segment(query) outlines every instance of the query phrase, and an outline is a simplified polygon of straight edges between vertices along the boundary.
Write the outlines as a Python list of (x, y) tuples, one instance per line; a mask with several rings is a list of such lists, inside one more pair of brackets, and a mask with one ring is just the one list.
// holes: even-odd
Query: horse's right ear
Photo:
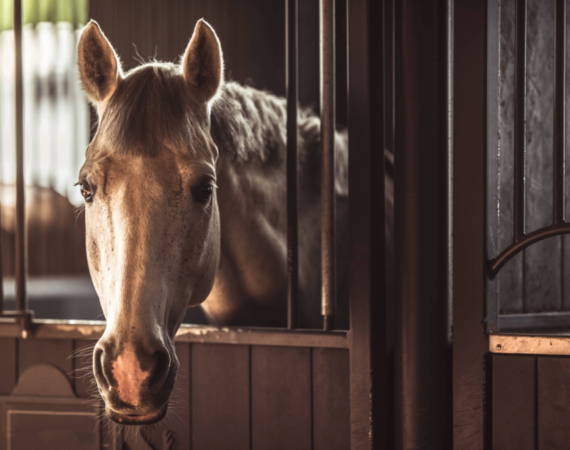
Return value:
[(90, 99), (98, 108), (100, 113), (106, 102), (114, 92), (122, 76), (120, 63), (112, 47), (96, 22), (91, 20), (81, 34), (78, 46), (78, 65), (80, 77), (84, 90)]

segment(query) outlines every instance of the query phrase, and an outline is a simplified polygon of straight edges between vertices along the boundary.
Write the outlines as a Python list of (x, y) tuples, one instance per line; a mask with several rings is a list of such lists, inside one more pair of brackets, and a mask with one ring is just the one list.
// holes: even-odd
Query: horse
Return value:
[[(119, 58), (96, 22), (92, 21), (83, 29), (78, 45), (78, 69), (83, 89), (97, 113), (98, 128), (86, 151), (86, 159), (77, 181), (85, 202), (86, 245), (89, 270), (106, 319), (106, 329), (93, 350), (93, 371), (109, 419), (124, 425), (144, 425), (160, 421), (166, 413), (179, 365), (174, 349), (174, 338), (187, 308), (201, 305), (209, 322), (216, 325), (284, 326), (286, 322), (287, 272), (286, 151), (286, 100), (275, 95), (225, 80), (221, 44), (212, 26), (200, 19), (179, 64), (150, 61), (123, 74)], [(299, 193), (299, 321), (304, 328), (321, 328), (320, 300), (320, 119), (308, 109), (298, 109)], [(348, 133), (338, 131), (335, 138), (338, 266), (338, 325), (348, 326), (346, 283), (348, 192)]]

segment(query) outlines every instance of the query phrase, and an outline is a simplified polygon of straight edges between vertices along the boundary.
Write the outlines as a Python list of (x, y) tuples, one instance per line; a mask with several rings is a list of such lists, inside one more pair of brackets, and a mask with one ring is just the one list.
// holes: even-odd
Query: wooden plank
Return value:
[(478, 450), (485, 448), (484, 421), (484, 402), (485, 356), (488, 346), (484, 325), (485, 273), (485, 236), (486, 224), (484, 218), (485, 205), (486, 139), (486, 39), (487, 3), (482, 2), (455, 2), (454, 35), (454, 127), (453, 138), (454, 156), (453, 245), (454, 253), (453, 276), (453, 435), (453, 445), (455, 449)]
[[(515, 1), (501, 2), (500, 13), (499, 88), (499, 134), (500, 138), (496, 171), (500, 173), (498, 189), (498, 205), (499, 211), (497, 239), (499, 252), (513, 243), (514, 201), (514, 155), (515, 71)], [(523, 312), (524, 285), (523, 280), (523, 253), (513, 258), (498, 274), (497, 281), (499, 296), (500, 314)]]
[[(231, 328), (183, 324), (178, 331), (175, 338), (176, 342), (257, 345), (336, 348), (348, 348), (347, 331), (342, 331), (327, 332), (319, 331), (288, 330), (279, 328)], [(96, 339), (101, 337), (105, 329), (105, 322), (98, 321), (35, 320), (34, 325), (33, 336), (37, 339)], [(13, 319), (0, 319), (0, 337), (19, 337), (21, 332)]]
[(93, 374), (93, 351), (97, 340), (73, 340), (73, 355), (72, 359), (73, 367), (73, 379), (75, 392), (78, 397), (83, 398), (88, 398), (92, 395), (98, 395)]
[(10, 394), (16, 383), (16, 370), (17, 340), (12, 338), (2, 338), (0, 341), (0, 395), (6, 395)]
[(567, 449), (570, 441), (570, 428), (568, 424), (570, 420), (570, 358), (560, 357), (538, 357), (538, 449), (558, 450)]
[(350, 402), (349, 395), (350, 379), (349, 355), (346, 350), (336, 349), (325, 349), (315, 348), (313, 352), (313, 450), (345, 450), (350, 448)]
[(377, 324), (385, 324), (385, 250), (384, 246), (385, 210), (378, 205), (384, 205), (384, 154), (378, 150), (384, 148), (384, 69), (383, 65), (384, 29), (383, 2), (348, 1), (347, 6), (348, 47), (348, 133), (351, 137), (349, 141), (349, 189), (350, 195), (349, 234), (349, 277), (350, 323), (352, 342), (350, 351), (351, 449), (362, 449), (383, 448), (386, 441), (387, 405), (386, 363), (384, 358), (386, 345), (384, 327)]
[(291, 450), (308, 450), (312, 448), (311, 424), (311, 350), (307, 348), (279, 348), (264, 346), (256, 346), (251, 348), (251, 390), (252, 450)]
[[(553, 172), (553, 88), (554, 10), (555, 2), (528, 1), (527, 69), (527, 111), (526, 116), (527, 138), (527, 182), (526, 229), (527, 233), (552, 224), (553, 192), (552, 176)], [(561, 309), (561, 237), (554, 237), (534, 244), (525, 250), (524, 261), (524, 312), (538, 312), (557, 311)]]
[(535, 450), (535, 365), (536, 361), (535, 356), (493, 355), (492, 362), (492, 435), (493, 449)]
[[(565, 235), (561, 237), (562, 241), (562, 280), (563, 284), (562, 289), (562, 309), (565, 311), (570, 311), (570, 236)], [(565, 153), (566, 165), (567, 168), (570, 160), (570, 129), (569, 125), (570, 117), (570, 103), (567, 99), (565, 103), (566, 113)], [(565, 202), (566, 220), (570, 219), (570, 183), (566, 179), (565, 186)], [(568, 42), (567, 40), (566, 63), (566, 74), (570, 67), (570, 51), (568, 51)], [(568, 30), (570, 30), (570, 15), (567, 11), (566, 18), (567, 39), (568, 41)], [(568, 92), (568, 82), (566, 85), (566, 92)]]
[(208, 344), (194, 344), (192, 352), (192, 402), (193, 450), (250, 450), (250, 351), (248, 346), (235, 346)]
[(73, 340), (37, 339), (27, 339), (25, 340), (19, 340), (18, 351), (18, 366), (19, 374), (22, 374), (25, 370), (33, 365), (43, 363), (53, 365), (61, 370), (68, 378), (72, 383), (72, 374), (73, 366), (71, 357), (73, 350)]

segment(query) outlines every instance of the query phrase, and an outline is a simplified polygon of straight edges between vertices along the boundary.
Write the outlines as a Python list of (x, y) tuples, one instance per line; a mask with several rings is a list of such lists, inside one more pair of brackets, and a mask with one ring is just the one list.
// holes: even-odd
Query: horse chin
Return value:
[(119, 413), (113, 410), (107, 406), (105, 408), (107, 414), (110, 419), (116, 423), (123, 425), (148, 425), (156, 423), (160, 421), (165, 417), (168, 407), (168, 402), (156, 412), (151, 414), (143, 415), (127, 415)]

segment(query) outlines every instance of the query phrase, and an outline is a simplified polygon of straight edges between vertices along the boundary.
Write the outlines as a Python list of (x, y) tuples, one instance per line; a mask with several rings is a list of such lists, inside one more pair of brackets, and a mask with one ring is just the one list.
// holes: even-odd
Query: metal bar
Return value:
[(555, 29), (554, 36), (555, 40), (554, 61), (554, 111), (553, 180), (553, 223), (558, 224), (564, 222), (565, 218), (565, 72), (566, 44), (566, 0), (556, 0), (555, 19)]
[(497, 274), (504, 265), (518, 253), (536, 242), (552, 237), (565, 234), (570, 234), (570, 223), (561, 223), (559, 224), (554, 224), (537, 230), (524, 236), (523, 238), (513, 243), (499, 254), (499, 256), (489, 262), (488, 269), (488, 273), (491, 280), (495, 278)]
[(25, 227), (25, 205), (23, 159), (24, 148), (23, 123), (23, 83), (22, 60), (22, 4), (21, 0), (14, 0), (14, 26), (15, 48), (15, 121), (16, 127), (15, 131), (16, 151), (16, 233), (15, 237), (16, 245), (16, 307), (18, 311), (23, 311), (27, 310), (26, 280), (26, 250)]
[(514, 167), (515, 176), (514, 203), (514, 241), (516, 242), (524, 236), (525, 232), (526, 183), (526, 60), (527, 20), (527, 0), (517, 0), (516, 5), (516, 19), (515, 38), (516, 42), (515, 57), (515, 127), (514, 146), (515, 150)]
[(287, 224), (288, 228), (287, 253), (288, 285), (287, 312), (287, 323), (289, 329), (296, 328), (298, 323), (298, 181), (297, 177), (298, 157), (298, 132), (297, 128), (298, 108), (298, 0), (286, 0), (286, 87), (287, 109)]
[(320, 0), (320, 100), (321, 122), (321, 231), (322, 311), (324, 318), (324, 329), (329, 330), (333, 328), (333, 320), (335, 313), (336, 289), (335, 203), (335, 130), (336, 126), (335, 109), (335, 0)]

